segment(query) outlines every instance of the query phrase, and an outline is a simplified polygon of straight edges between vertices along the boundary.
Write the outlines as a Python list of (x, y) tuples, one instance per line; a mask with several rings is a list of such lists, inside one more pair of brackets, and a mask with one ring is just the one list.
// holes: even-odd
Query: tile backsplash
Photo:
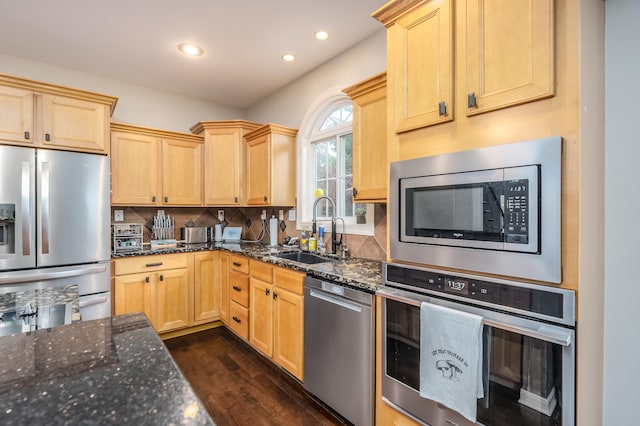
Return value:
[[(217, 216), (218, 210), (224, 210), (226, 226), (236, 226), (243, 227), (242, 239), (249, 240), (257, 240), (262, 237), (262, 241), (268, 243), (269, 239), (267, 232), (262, 233), (260, 215), (263, 208), (243, 207), (210, 208), (190, 207), (179, 208), (169, 207), (164, 208), (152, 207), (112, 207), (112, 218), (114, 217), (113, 210), (124, 210), (124, 223), (140, 223), (144, 224), (143, 242), (150, 242), (153, 219), (158, 210), (164, 210), (165, 214), (175, 218), (175, 238), (180, 239), (180, 229), (188, 223), (192, 223), (196, 226), (212, 226), (219, 223)], [(382, 261), (386, 260), (386, 245), (387, 227), (386, 204), (375, 204), (374, 209), (374, 219), (375, 227), (373, 236), (349, 235), (345, 237), (351, 256)], [(284, 209), (284, 230), (279, 228), (278, 240), (280, 244), (285, 236), (300, 236), (300, 231), (296, 229), (296, 223), (288, 220), (288, 209)], [(279, 208), (265, 207), (269, 219), (273, 213), (277, 218)], [(325, 239), (330, 243), (330, 233), (326, 234)]]

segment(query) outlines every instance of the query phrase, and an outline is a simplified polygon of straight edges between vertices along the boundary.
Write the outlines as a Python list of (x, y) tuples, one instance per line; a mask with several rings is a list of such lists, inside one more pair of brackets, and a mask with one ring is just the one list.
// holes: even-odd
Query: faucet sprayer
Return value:
[(335, 203), (330, 197), (322, 195), (324, 196), (317, 197), (313, 205), (312, 235), (316, 234), (316, 211), (317, 205), (321, 200), (326, 199), (330, 204), (332, 208), (331, 214), (331, 233), (332, 235), (331, 240), (332, 254), (336, 254), (337, 250), (337, 246), (342, 243), (342, 235), (339, 243), (336, 239), (336, 217), (335, 215), (336, 207)]

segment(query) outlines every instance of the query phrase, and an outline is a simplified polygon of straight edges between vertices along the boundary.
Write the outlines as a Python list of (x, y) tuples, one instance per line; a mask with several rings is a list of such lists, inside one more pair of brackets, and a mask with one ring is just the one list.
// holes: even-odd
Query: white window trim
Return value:
[[(324, 91), (311, 103), (304, 116), (298, 132), (297, 141), (297, 171), (296, 176), (297, 182), (297, 208), (296, 229), (301, 230), (310, 230), (312, 226), (314, 194), (315, 188), (308, 172), (310, 141), (316, 132), (314, 126), (323, 114), (333, 105), (337, 106), (350, 98), (342, 92), (342, 88), (347, 87), (349, 83), (337, 86), (332, 86)], [(355, 217), (345, 219), (345, 233), (353, 235), (359, 235), (374, 236), (374, 209), (372, 205), (367, 206), (366, 224), (355, 224)], [(330, 232), (330, 219), (317, 220), (317, 225), (324, 225), (326, 230)], [(343, 233), (343, 220), (337, 220), (337, 234)]]

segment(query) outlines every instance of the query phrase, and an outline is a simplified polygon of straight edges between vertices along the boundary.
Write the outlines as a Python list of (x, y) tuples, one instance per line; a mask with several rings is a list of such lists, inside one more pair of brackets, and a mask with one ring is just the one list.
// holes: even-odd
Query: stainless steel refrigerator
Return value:
[(74, 284), (78, 285), (80, 297), (80, 312), (83, 320), (110, 316), (110, 205), (109, 158), (101, 155), (10, 146), (0, 146), (0, 294), (35, 289), (64, 288)]

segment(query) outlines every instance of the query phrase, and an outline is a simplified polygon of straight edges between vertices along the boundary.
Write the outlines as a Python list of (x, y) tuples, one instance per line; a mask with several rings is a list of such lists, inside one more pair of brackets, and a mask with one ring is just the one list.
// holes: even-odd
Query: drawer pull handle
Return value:
[(267, 288), (265, 290), (265, 294), (267, 297), (270, 293), (270, 290), (271, 289)]
[(150, 282), (150, 278), (148, 275), (145, 279), (145, 282), (148, 283)]
[(235, 316), (232, 317), (232, 318), (235, 322), (240, 323), (241, 323), (241, 320)]
[(233, 262), (233, 265), (237, 267), (243, 266), (242, 265), (242, 264), (238, 262)]
[(30, 138), (30, 133), (29, 131), (25, 131), (24, 134), (24, 139), (29, 140)]
[(235, 286), (231, 287), (236, 291), (240, 292), (242, 290), (241, 288), (237, 286)]
[(273, 299), (277, 299), (278, 295), (277, 292), (274, 291), (273, 295)]
[(146, 267), (153, 267), (160, 266), (164, 263), (162, 262), (157, 262), (153, 263), (148, 263), (147, 262)]
[(160, 281), (163, 281), (164, 279), (163, 275), (161, 274), (159, 278), (160, 278)]
[(45, 136), (45, 141), (49, 142), (51, 141), (51, 137), (49, 133), (46, 133)]

